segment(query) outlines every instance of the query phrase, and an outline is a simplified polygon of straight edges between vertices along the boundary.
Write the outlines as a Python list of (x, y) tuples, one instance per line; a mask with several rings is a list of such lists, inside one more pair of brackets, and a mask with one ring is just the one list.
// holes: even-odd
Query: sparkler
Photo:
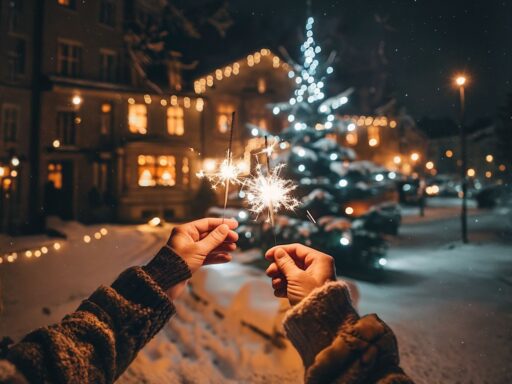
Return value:
[(206, 176), (215, 191), (219, 185), (224, 185), (225, 189), (223, 212), (223, 218), (224, 220), (226, 210), (229, 192), (229, 188), (231, 184), (240, 184), (241, 182), (240, 178), (241, 170), (237, 165), (233, 164), (232, 147), (235, 116), (235, 112), (233, 112), (231, 121), (229, 142), (226, 157), (219, 166), (217, 171), (212, 173), (208, 173), (203, 170), (199, 171), (196, 176), (201, 178)]
[(261, 165), (256, 166), (256, 175), (248, 179), (244, 184), (246, 188), (247, 199), (250, 206), (250, 211), (258, 215), (267, 209), (268, 219), (273, 229), (274, 225), (274, 214), (282, 209), (289, 210), (293, 210), (299, 205), (299, 201), (294, 198), (290, 193), (298, 187), (291, 180), (287, 180), (280, 177), (280, 173), (286, 164), (280, 164), (272, 169), (270, 166), (270, 160), (269, 151), (267, 151), (267, 174), (262, 173)]

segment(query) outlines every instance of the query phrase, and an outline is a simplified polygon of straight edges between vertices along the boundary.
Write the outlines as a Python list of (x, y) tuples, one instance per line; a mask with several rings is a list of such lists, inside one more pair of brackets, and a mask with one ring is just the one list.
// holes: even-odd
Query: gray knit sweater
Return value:
[[(65, 317), (60, 323), (36, 330), (8, 350), (6, 358), (0, 361), (0, 383), (112, 383), (124, 372), (140, 350), (164, 325), (175, 312), (174, 306), (164, 292), (174, 285), (189, 278), (190, 272), (185, 262), (168, 248), (163, 248), (147, 266), (131, 268), (122, 273), (110, 287), (100, 287), (71, 314)], [(360, 318), (351, 305), (348, 289), (343, 283), (331, 283), (317, 290), (290, 311), (284, 323), (288, 336), (303, 358), (306, 383), (412, 383), (398, 366), (398, 354), (395, 337), (389, 328), (374, 315)]]

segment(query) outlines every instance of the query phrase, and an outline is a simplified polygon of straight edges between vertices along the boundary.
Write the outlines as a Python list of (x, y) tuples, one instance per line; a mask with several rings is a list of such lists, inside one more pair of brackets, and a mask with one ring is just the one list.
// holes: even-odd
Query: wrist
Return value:
[(191, 277), (191, 272), (186, 262), (173, 250), (167, 246), (161, 248), (157, 254), (143, 269), (146, 273), (150, 275), (155, 282), (160, 286), (160, 288), (166, 292), (173, 287), (187, 280)]

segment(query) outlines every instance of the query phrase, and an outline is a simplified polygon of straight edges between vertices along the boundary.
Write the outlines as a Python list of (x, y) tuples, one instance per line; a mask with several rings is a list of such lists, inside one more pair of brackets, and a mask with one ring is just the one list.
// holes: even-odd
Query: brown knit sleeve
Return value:
[[(101, 286), (71, 314), (65, 317), (60, 323), (39, 329), (27, 335), (23, 340), (8, 351), (7, 359), (30, 383), (112, 383), (118, 378), (133, 360), (138, 352), (163, 326), (174, 313), (175, 309), (164, 290), (190, 276), (190, 272), (183, 261), (175, 254), (160, 251), (150, 267), (141, 268), (137, 267), (131, 268), (122, 273), (111, 287)], [(156, 265), (162, 268), (157, 273)], [(153, 279), (152, 271), (157, 275)]]
[(398, 349), (395, 336), (389, 327), (374, 314), (360, 318), (352, 306), (347, 285), (341, 282), (328, 284), (314, 291), (297, 306), (290, 310), (285, 320), (284, 325), (288, 336), (302, 357), (306, 368), (305, 379), (306, 384), (321, 383), (375, 383), (384, 384), (413, 383), (399, 367)]

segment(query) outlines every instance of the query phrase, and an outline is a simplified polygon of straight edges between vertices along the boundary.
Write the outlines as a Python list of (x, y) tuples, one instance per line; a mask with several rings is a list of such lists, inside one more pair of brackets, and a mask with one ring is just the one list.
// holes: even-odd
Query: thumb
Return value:
[(290, 255), (286, 251), (280, 248), (275, 251), (275, 262), (280, 271), (287, 277), (291, 274), (296, 272), (300, 270)]
[(205, 253), (209, 253), (222, 244), (226, 239), (230, 231), (229, 227), (225, 224), (221, 224), (207, 235), (205, 238), (198, 242), (198, 244)]

